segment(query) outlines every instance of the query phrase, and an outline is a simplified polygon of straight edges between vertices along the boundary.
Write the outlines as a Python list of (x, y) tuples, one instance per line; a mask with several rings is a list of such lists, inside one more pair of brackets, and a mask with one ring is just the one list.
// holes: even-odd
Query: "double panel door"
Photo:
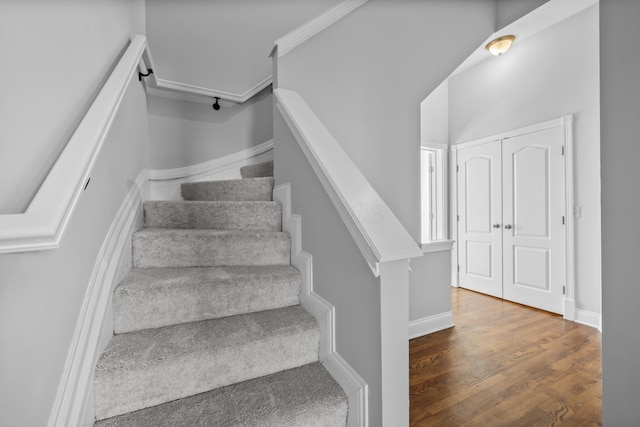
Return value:
[(518, 136), (460, 149), (458, 155), (458, 250), (461, 287), (553, 312), (562, 313), (565, 278), (565, 238), (563, 132), (560, 126)]

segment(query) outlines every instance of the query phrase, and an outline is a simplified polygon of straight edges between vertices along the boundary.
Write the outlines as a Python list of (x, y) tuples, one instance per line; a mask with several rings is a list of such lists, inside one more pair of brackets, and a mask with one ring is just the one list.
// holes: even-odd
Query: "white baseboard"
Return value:
[(257, 146), (202, 163), (180, 168), (161, 170), (149, 170), (149, 199), (154, 200), (181, 200), (180, 187), (181, 183), (198, 181), (235, 179), (240, 178), (240, 170), (242, 166), (273, 160), (273, 139)]
[(128, 243), (142, 213), (143, 190), (148, 177), (148, 171), (143, 170), (135, 180), (116, 215), (100, 249), (88, 285), (77, 322), (52, 411), (48, 423), (48, 427), (61, 427), (87, 425), (86, 416), (94, 412), (89, 406), (93, 404), (92, 395), (94, 373), (96, 362), (104, 345), (103, 335), (104, 327), (110, 308), (113, 290), (121, 273), (121, 262)]
[(280, 203), (282, 207), (282, 229), (291, 236), (291, 265), (301, 272), (302, 282), (300, 297), (301, 305), (315, 317), (319, 324), (321, 334), (319, 352), (320, 361), (342, 387), (348, 397), (349, 412), (348, 427), (368, 427), (368, 387), (366, 383), (354, 369), (336, 352), (335, 343), (335, 307), (313, 291), (312, 256), (303, 250), (301, 246), (301, 216), (291, 214), (291, 187), (288, 183), (274, 187), (273, 200)]
[(420, 337), (426, 335), (446, 329), (454, 326), (452, 311), (447, 312), (438, 314), (415, 320), (409, 322), (409, 339)]
[(575, 309), (575, 322), (595, 328), (602, 332), (601, 321), (601, 314), (581, 309)]
[(348, 399), (349, 412), (346, 427), (364, 427), (368, 426), (368, 385), (338, 353), (335, 352), (323, 361), (323, 365), (343, 389)]

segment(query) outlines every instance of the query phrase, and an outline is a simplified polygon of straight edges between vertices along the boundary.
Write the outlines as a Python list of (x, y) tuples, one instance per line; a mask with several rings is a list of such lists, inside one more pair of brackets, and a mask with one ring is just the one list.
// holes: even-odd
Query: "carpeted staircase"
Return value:
[(318, 361), (319, 329), (315, 319), (299, 305), (300, 273), (290, 266), (290, 238), (281, 229), (281, 207), (273, 201), (273, 164), (269, 162), (245, 167), (241, 170), (243, 179), (182, 184), (183, 201), (151, 201), (144, 204), (144, 228), (133, 236), (133, 269), (117, 287), (113, 296), (115, 334), (97, 363), (94, 383), (97, 426), (221, 426), (345, 426), (347, 413), (347, 401), (344, 392)]

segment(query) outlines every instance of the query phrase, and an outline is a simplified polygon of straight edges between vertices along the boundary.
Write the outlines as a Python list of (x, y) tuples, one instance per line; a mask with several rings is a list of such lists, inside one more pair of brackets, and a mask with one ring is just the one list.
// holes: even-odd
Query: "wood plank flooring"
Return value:
[(469, 291), (453, 288), (452, 299), (455, 327), (410, 341), (410, 404), (411, 426), (463, 427), (480, 426), (601, 426), (601, 334), (595, 329), (564, 320), (559, 316)]

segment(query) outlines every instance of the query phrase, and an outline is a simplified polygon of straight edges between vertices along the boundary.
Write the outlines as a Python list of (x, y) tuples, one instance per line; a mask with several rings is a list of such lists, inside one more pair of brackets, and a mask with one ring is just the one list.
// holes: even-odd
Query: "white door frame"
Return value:
[(451, 205), (450, 226), (451, 237), (455, 242), (452, 252), (452, 286), (459, 287), (458, 246), (458, 235), (457, 178), (458, 150), (498, 140), (510, 138), (559, 126), (563, 126), (565, 154), (564, 159), (564, 215), (566, 220), (565, 235), (565, 280), (566, 292), (564, 296), (564, 319), (575, 321), (575, 237), (574, 178), (573, 149), (573, 115), (569, 114), (560, 118), (551, 120), (486, 137), (453, 145), (450, 147), (451, 153), (450, 201)]

